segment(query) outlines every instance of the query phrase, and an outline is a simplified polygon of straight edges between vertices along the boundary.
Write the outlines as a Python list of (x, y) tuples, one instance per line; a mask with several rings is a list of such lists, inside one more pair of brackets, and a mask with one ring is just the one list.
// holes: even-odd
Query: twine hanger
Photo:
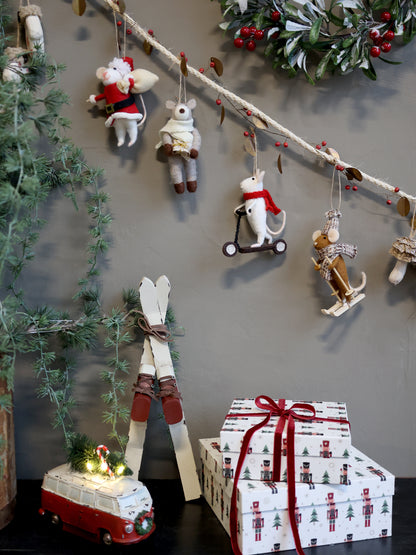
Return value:
[(339, 213), (341, 206), (341, 202), (342, 198), (341, 191), (341, 177), (340, 173), (336, 168), (334, 165), (331, 183), (330, 200), (331, 211), (332, 210), (334, 210), (334, 205), (333, 201), (334, 197), (334, 191), (335, 175), (335, 171), (337, 171), (338, 175), (338, 205), (337, 210)]

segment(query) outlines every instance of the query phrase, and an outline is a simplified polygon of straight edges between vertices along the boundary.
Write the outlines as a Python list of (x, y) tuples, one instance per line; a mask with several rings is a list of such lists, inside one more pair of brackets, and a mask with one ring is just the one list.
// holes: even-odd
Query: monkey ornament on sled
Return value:
[(327, 219), (324, 229), (315, 231), (312, 236), (313, 243), (317, 254), (317, 260), (313, 259), (315, 270), (320, 272), (321, 276), (327, 281), (338, 301), (331, 307), (327, 309), (322, 309), (322, 313), (331, 316), (338, 317), (365, 298), (365, 294), (360, 292), (365, 287), (366, 281), (366, 276), (364, 272), (361, 273), (362, 278), (361, 283), (357, 288), (353, 288), (349, 282), (347, 270), (343, 255), (355, 258), (357, 254), (357, 246), (344, 243), (337, 243), (339, 236), (339, 220), (342, 213), (338, 210), (332, 209), (325, 214)]

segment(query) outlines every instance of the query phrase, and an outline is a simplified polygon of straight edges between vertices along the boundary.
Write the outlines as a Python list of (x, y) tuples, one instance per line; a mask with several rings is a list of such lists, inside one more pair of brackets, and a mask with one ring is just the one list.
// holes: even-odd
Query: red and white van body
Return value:
[(61, 522), (62, 529), (82, 536), (96, 542), (128, 544), (137, 543), (148, 537), (155, 529), (152, 499), (147, 489), (141, 482), (128, 477), (119, 477), (112, 479), (102, 475), (75, 472), (70, 469), (69, 465), (62, 465), (51, 470), (45, 474), (42, 487), (40, 514), (50, 514), (54, 522)]

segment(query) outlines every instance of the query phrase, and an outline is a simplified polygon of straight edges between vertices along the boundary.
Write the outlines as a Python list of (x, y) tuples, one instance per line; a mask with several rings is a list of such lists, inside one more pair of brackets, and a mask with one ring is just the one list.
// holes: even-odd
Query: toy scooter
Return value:
[(237, 252), (244, 253), (249, 253), (266, 251), (271, 250), (275, 254), (279, 255), (284, 253), (287, 248), (287, 243), (282, 239), (278, 239), (270, 243), (255, 247), (248, 246), (244, 247), (239, 244), (238, 239), (241, 220), (242, 216), (248, 215), (244, 209), (237, 209), (235, 212), (238, 217), (236, 227), (235, 237), (233, 242), (227, 242), (223, 245), (222, 250), (223, 254), (228, 257), (234, 256)]

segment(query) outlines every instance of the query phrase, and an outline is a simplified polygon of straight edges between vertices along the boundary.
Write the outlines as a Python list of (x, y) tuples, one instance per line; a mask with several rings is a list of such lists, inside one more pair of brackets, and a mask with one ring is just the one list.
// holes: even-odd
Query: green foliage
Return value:
[[(49, 398), (54, 405), (53, 426), (62, 428), (66, 443), (72, 439), (72, 422), (70, 414), (75, 402), (71, 392), (75, 367), (71, 352), (88, 349), (93, 346), (101, 319), (100, 294), (94, 281), (98, 273), (98, 258), (109, 248), (105, 238), (105, 228), (112, 221), (106, 207), (108, 196), (100, 188), (101, 170), (88, 168), (81, 150), (65, 135), (71, 122), (61, 115), (62, 108), (69, 103), (69, 97), (57, 86), (64, 67), (52, 61), (43, 53), (36, 51), (28, 56), (28, 73), (23, 75), (20, 82), (0, 81), (0, 353), (0, 377), (6, 384), (8, 393), (0, 398), (0, 410), (10, 410), (17, 356), (26, 353), (35, 353), (34, 371), (39, 380), (37, 395)], [(38, 216), (43, 205), (58, 187), (78, 211), (78, 192), (84, 190), (87, 196), (87, 209), (91, 223), (86, 276), (79, 282), (79, 290), (75, 295), (77, 317), (71, 317), (68, 313), (49, 306), (34, 307), (28, 306), (25, 293), (20, 284), (23, 275), (34, 258), (40, 234), (47, 222)], [(0, 74), (9, 62), (5, 49), (8, 45), (5, 28), (10, 23), (7, 2), (0, 0)]]
[[(396, 37), (402, 37), (404, 43), (410, 42), (416, 34), (416, 0), (340, 0), (310, 0), (294, 4), (280, 0), (249, 0), (247, 8), (242, 14), (237, 0), (219, 0), (222, 9), (224, 20), (220, 25), (223, 29), (234, 31), (234, 37), (240, 37), (240, 28), (253, 26), (264, 31), (266, 44), (264, 48), (264, 55), (270, 58), (273, 68), (282, 68), (291, 78), (301, 70), (309, 82), (313, 84), (323, 78), (326, 73), (335, 73), (346, 74), (356, 69), (361, 69), (366, 76), (373, 80), (377, 78), (370, 53), (373, 43), (368, 34), (373, 29), (379, 30), (382, 36), (388, 29), (393, 30)], [(387, 9), (392, 17), (390, 22), (380, 21), (380, 12)], [(272, 14), (277, 11), (281, 13), (279, 20), (273, 19)], [(378, 57), (379, 60), (389, 63), (395, 63), (384, 57)]]
[[(105, 474), (109, 473), (101, 468), (102, 462), (97, 452), (98, 444), (86, 435), (77, 434), (72, 437), (67, 450), (67, 461), (70, 465), (72, 470), (85, 473), (86, 472)], [(132, 470), (128, 467), (123, 453), (118, 452), (114, 453), (111, 452), (107, 454), (101, 449), (101, 453), (112, 472), (117, 476), (127, 476), (133, 474)]]

